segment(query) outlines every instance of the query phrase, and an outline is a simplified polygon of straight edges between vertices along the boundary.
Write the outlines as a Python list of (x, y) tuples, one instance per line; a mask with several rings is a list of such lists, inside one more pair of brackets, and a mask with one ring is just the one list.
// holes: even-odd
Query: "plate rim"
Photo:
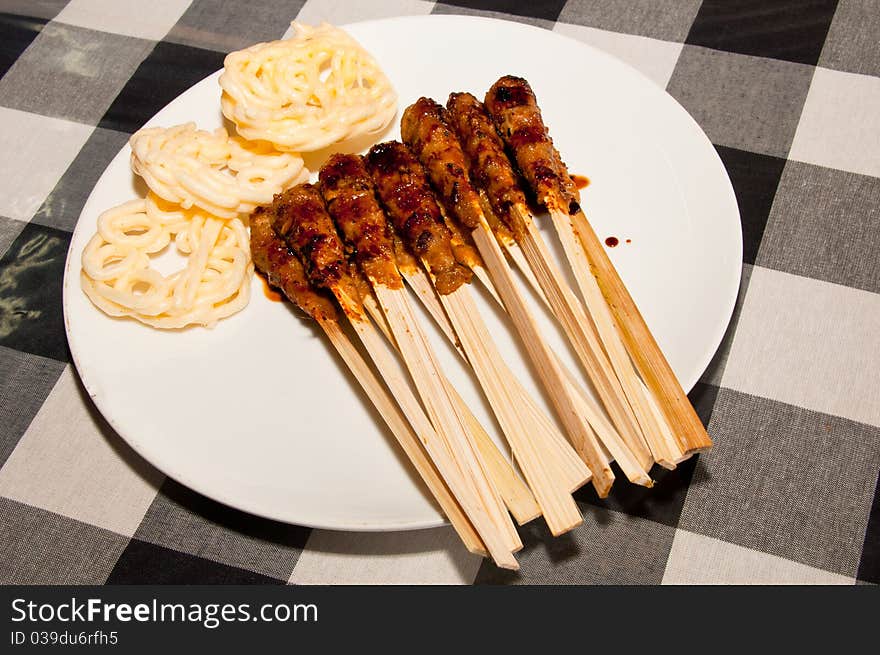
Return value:
[[(65, 261), (62, 285), (62, 305), (65, 332), (73, 364), (90, 400), (116, 434), (140, 457), (167, 477), (208, 498), (236, 510), (269, 520), (316, 529), (352, 532), (390, 532), (429, 529), (448, 525), (448, 521), (441, 514), (437, 518), (418, 520), (386, 521), (378, 525), (334, 522), (324, 522), (316, 517), (293, 521), (229, 496), (216, 487), (205, 488), (197, 482), (192, 481), (164, 459), (152, 452), (136, 439), (126, 435), (117, 423), (112, 412), (105, 412), (99, 395), (95, 390), (96, 383), (82, 367), (75, 345), (77, 338), (71, 329), (68, 299), (78, 288), (79, 269), (73, 272), (73, 245), (78, 232), (82, 227), (81, 219), (104, 175), (113, 163), (129, 146), (127, 140), (104, 169), (87, 197), (73, 230)], [(683, 114), (694, 132), (711, 153), (737, 214), (736, 226), (739, 236), (735, 243), (738, 253), (735, 274), (728, 280), (727, 305), (723, 314), (719, 311), (719, 322), (706, 350), (699, 358), (700, 365), (696, 367), (695, 379), (682, 381), (683, 387), (688, 394), (700, 379), (716, 354), (731, 323), (741, 283), (743, 249), (741, 215), (731, 180), (717, 150), (703, 129), (677, 99), (632, 65), (592, 45), (565, 34), (521, 22), (490, 17), (459, 14), (440, 15), (398, 16), (365, 20), (339, 25), (343, 29), (380, 24), (427, 22), (433, 23), (482, 22), (488, 25), (500, 23), (526, 32), (543, 33), (550, 32), (554, 37), (570, 41), (617, 66), (624, 66), (644, 83), (649, 84), (675, 105), (679, 113)], [(220, 68), (191, 85), (171, 100), (145, 122), (148, 126), (157, 116), (196, 86), (219, 74)]]

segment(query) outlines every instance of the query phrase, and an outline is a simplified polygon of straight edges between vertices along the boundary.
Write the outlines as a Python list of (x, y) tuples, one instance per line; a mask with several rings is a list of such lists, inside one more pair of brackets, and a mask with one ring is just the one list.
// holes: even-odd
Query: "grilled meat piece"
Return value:
[(250, 242), (252, 257), (256, 268), (265, 274), (270, 284), (280, 289), (286, 297), (309, 316), (316, 320), (337, 320), (337, 313), (332, 299), (324, 292), (316, 290), (309, 282), (302, 264), (296, 256), (290, 252), (285, 242), (277, 235), (272, 227), (270, 211), (264, 207), (259, 207), (250, 215)]
[(396, 266), (392, 233), (385, 214), (376, 199), (374, 184), (360, 156), (336, 154), (323, 166), (319, 174), (320, 188), (330, 214), (335, 221), (345, 241), (352, 249), (353, 257), (366, 277), (373, 282), (392, 288), (402, 288), (402, 282)]
[(360, 302), (361, 293), (352, 273), (342, 242), (317, 187), (311, 184), (301, 184), (275, 196), (269, 208), (273, 228), (287, 243), (291, 250), (299, 256), (310, 281), (317, 287), (331, 290), (339, 300), (353, 301), (342, 308), (348, 313), (361, 313)]
[[(517, 205), (525, 207), (526, 199), (514, 169), (505, 151), (503, 143), (490, 116), (482, 102), (469, 93), (451, 93), (447, 102), (447, 117), (457, 134), (463, 149), (469, 160), (472, 179), (485, 193), (492, 211), (513, 234), (513, 238), (518, 239), (522, 237), (522, 227), (512, 208)], [(499, 234), (499, 226), (493, 225), (493, 231)], [(502, 239), (507, 236), (501, 231)]]
[(485, 98), (485, 106), (508, 147), (512, 151), (519, 169), (532, 188), (541, 203), (551, 208), (564, 210), (574, 215), (579, 209), (579, 193), (549, 135), (530, 85), (525, 79), (512, 76), (503, 76), (491, 87)]
[(409, 250), (397, 233), (392, 230), (392, 238), (396, 262), (398, 269), (401, 273), (406, 274), (418, 269), (419, 263)]
[(401, 132), (403, 140), (418, 157), (425, 168), (448, 213), (472, 231), (478, 226), (482, 218), (478, 194), (471, 183), (468, 170), (469, 166), (457, 136), (445, 119), (446, 110), (432, 99), (422, 97), (404, 111), (401, 123)]
[(392, 224), (405, 244), (425, 265), (434, 278), (436, 288), (440, 294), (449, 294), (471, 279), (472, 273), (456, 261), (450, 241), (450, 233), (443, 220), (423, 168), (410, 150), (402, 143), (392, 141), (373, 146), (366, 157), (366, 163)]
[(463, 226), (449, 219), (448, 214), (444, 214), (445, 223), (451, 234), (450, 241), (455, 259), (461, 264), (466, 267), (472, 269), (476, 266), (484, 266), (483, 260), (479, 254), (469, 233)]

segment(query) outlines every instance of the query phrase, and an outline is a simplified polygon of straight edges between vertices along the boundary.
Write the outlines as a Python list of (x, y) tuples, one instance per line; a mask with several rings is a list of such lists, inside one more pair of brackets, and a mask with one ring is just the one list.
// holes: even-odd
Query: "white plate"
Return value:
[[(220, 502), (264, 517), (310, 526), (350, 530), (418, 529), (442, 524), (442, 519), (397, 455), (391, 439), (317, 331), (284, 305), (267, 301), (257, 280), (249, 307), (214, 328), (162, 333), (131, 321), (110, 319), (92, 306), (79, 288), (80, 257), (102, 210), (134, 197), (140, 190), (129, 169), (127, 146), (112, 161), (89, 197), (72, 238), (65, 274), (64, 304), (67, 333), (75, 364), (93, 401), (117, 432), (142, 456), (172, 478)], [(741, 230), (736, 202), (724, 168), (709, 140), (681, 106), (656, 85), (620, 61), (583, 44), (551, 32), (511, 22), (466, 17), (436, 16), (371, 21), (346, 28), (379, 60), (400, 94), (400, 110), (423, 94), (444, 102), (450, 91), (467, 90), (480, 97), (501, 74), (521, 74), (532, 83), (552, 135), (571, 171), (591, 178), (582, 203), (601, 238), (614, 235), (622, 242), (610, 254), (685, 388), (691, 389), (719, 344), (733, 309), (741, 268)], [(170, 125), (193, 120), (203, 129), (220, 126), (218, 73), (197, 84), (164, 108), (149, 124)], [(535, 389), (517, 346), (487, 302), (480, 303), (509, 363), (530, 389)], [(495, 427), (469, 378), (444, 346), (440, 355), (452, 378), (491, 431)], [(565, 347), (547, 321), (549, 337), (565, 352)], [(383, 138), (398, 137), (396, 123)]]

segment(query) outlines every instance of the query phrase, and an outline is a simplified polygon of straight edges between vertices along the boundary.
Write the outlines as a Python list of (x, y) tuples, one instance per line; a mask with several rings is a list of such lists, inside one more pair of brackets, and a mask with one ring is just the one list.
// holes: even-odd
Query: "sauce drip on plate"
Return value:
[(264, 275), (260, 273), (256, 273), (262, 283), (264, 296), (271, 301), (276, 302), (281, 302), (283, 299), (281, 293), (272, 287)]
[(573, 174), (570, 176), (572, 181), (579, 190), (586, 188), (590, 183), (590, 179), (584, 176)]

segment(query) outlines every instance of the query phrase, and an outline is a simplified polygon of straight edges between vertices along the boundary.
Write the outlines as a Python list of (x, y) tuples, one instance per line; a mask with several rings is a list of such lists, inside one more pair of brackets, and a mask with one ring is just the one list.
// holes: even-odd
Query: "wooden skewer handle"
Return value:
[[(519, 477), (511, 464), (507, 461), (491, 438), (473, 414), (470, 409), (449, 381), (445, 378), (444, 383), (459, 416), (469, 429), (468, 435), (472, 438), (476, 448), (481, 455), (488, 473), (507, 507), (520, 526), (540, 516), (541, 510), (530, 489)], [(392, 347), (399, 350), (385, 318), (372, 295), (363, 299), (366, 310)]]
[(599, 456), (598, 444), (592, 429), (581, 420), (572, 395), (574, 390), (568, 385), (553, 353), (543, 338), (536, 323), (516, 285), (506, 261), (485, 220), (472, 233), (474, 240), (492, 271), (494, 283), (498, 285), (499, 295), (508, 301), (502, 304), (511, 318), (530, 358), (557, 408), (559, 416), (571, 438), (573, 446), (584, 458), (592, 473), (592, 482), (600, 497), (607, 494), (614, 479), (612, 471)]
[(321, 320), (320, 324), (329, 339), (382, 417), (410, 461), (469, 551), (482, 556), (488, 556), (488, 552), (482, 540), (428, 457), (415, 434), (399, 408), (386, 389), (336, 322)]
[[(554, 439), (555, 445), (561, 456), (561, 469), (558, 473), (568, 481), (572, 492), (589, 482), (592, 475), (590, 471), (549, 419), (523, 389), (518, 395), (527, 406), (523, 409), (530, 414), (534, 420), (541, 424), (543, 432)], [(409, 284), (464, 362), (469, 365), (468, 358), (440, 302), (426, 273), (420, 268), (417, 272), (409, 271), (403, 273)], [(503, 310), (505, 308), (498, 299), (497, 292), (491, 293)], [(508, 504), (517, 521), (522, 524), (517, 515)]]
[[(444, 382), (445, 377), (426, 335), (422, 330), (408, 302), (406, 294), (375, 284), (374, 290), (408, 369), (431, 421), (447, 443), (465, 483), (472, 493), (463, 497), (456, 489), (456, 484), (450, 486), (483, 539), (494, 561), (503, 568), (517, 569), (518, 565), (510, 551), (523, 547), (496, 488), (487, 476), (471, 441), (467, 435), (467, 429), (455, 409)], [(369, 333), (365, 324), (365, 336)]]
[(692, 454), (712, 447), (712, 441), (636, 305), (583, 212), (579, 211), (571, 217), (572, 224), (588, 257), (592, 271), (615, 318), (628, 351), (650, 391), (658, 398), (661, 410), (685, 454)]

